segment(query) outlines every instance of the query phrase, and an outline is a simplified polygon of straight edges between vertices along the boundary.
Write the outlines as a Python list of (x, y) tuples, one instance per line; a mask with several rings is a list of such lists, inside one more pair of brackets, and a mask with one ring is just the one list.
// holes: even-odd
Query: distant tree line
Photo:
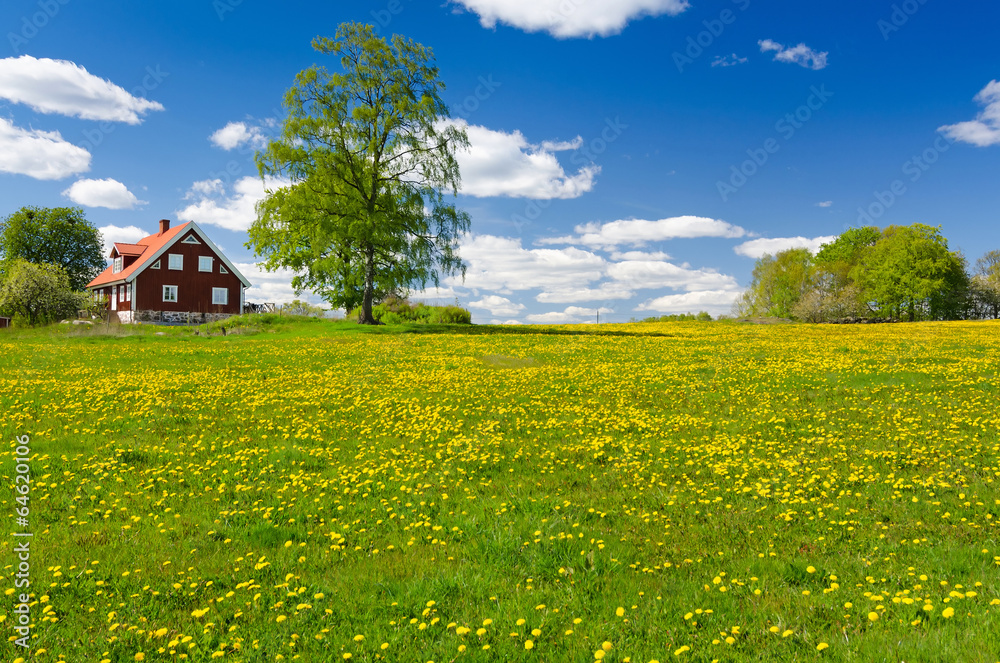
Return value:
[(847, 230), (830, 243), (823, 245), (815, 255), (801, 247), (761, 257), (754, 267), (751, 284), (734, 306), (734, 315), (790, 318), (811, 322), (988, 319), (1000, 318), (1000, 251), (994, 250), (983, 255), (971, 270), (963, 254), (949, 249), (947, 240), (937, 228), (922, 224), (908, 226), (864, 227)]
[(702, 311), (696, 314), (690, 312), (686, 313), (647, 317), (640, 320), (635, 318), (630, 319), (630, 322), (642, 322), (646, 323), (665, 322), (678, 322), (697, 321), (701, 322), (712, 321), (713, 317), (707, 311)]

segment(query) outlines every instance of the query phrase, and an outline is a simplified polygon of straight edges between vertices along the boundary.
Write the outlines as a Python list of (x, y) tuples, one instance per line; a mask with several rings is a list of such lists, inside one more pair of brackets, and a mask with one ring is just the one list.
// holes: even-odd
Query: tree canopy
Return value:
[(22, 316), (31, 325), (73, 315), (78, 310), (87, 306), (89, 299), (85, 294), (73, 290), (68, 275), (61, 266), (49, 264), (34, 264), (22, 259), (15, 259), (7, 264), (5, 277), (0, 284), (0, 310), (7, 314)]
[(54, 264), (65, 270), (72, 290), (83, 290), (87, 283), (100, 273), (106, 265), (102, 247), (103, 242), (100, 232), (86, 219), (82, 208), (76, 207), (46, 208), (24, 207), (0, 220), (0, 260), (7, 264), (19, 259), (36, 264)]
[(469, 146), (463, 128), (449, 121), (449, 111), (439, 95), (444, 88), (430, 49), (397, 35), (386, 41), (369, 25), (350, 23), (341, 25), (334, 39), (316, 38), (311, 45), (320, 53), (337, 57), (341, 70), (332, 72), (318, 65), (300, 72), (283, 100), (288, 114), (280, 134), (257, 157), (258, 170), (265, 182), (278, 183), (258, 206), (248, 243), (267, 269), (290, 268), (298, 273), (292, 283), (298, 290), (313, 289), (333, 306), (349, 310), (361, 305), (360, 322), (374, 324), (372, 304), (414, 285), (439, 284), (439, 272), (464, 274), (464, 266), (457, 252), (457, 238), (469, 228), (469, 216), (445, 201), (444, 192), (456, 193), (461, 179), (454, 151)]
[(884, 317), (899, 319), (905, 315), (910, 322), (918, 317), (936, 319), (958, 317), (946, 309), (947, 293), (961, 287), (964, 276), (963, 258), (949, 251), (947, 242), (938, 229), (922, 224), (907, 226), (890, 226), (882, 232), (882, 237), (862, 254), (860, 265), (855, 269), (867, 299), (872, 302), (872, 308)]
[(992, 250), (983, 255), (977, 262), (975, 274), (971, 281), (971, 288), (973, 292), (974, 305), (982, 317), (1000, 318), (1000, 250)]
[(817, 322), (841, 319), (939, 320), (978, 317), (991, 313), (996, 318), (1000, 312), (1000, 297), (992, 307), (990, 283), (1000, 284), (1000, 252), (989, 252), (979, 263), (979, 275), (970, 282), (964, 256), (951, 250), (940, 229), (922, 224), (907, 226), (850, 228), (833, 241), (822, 246), (815, 256), (803, 249), (789, 249), (774, 256), (766, 255), (756, 263), (751, 284), (734, 307), (737, 315), (782, 316)]
[(773, 256), (767, 254), (757, 261), (753, 271), (751, 286), (745, 291), (741, 300), (737, 305), (741, 315), (748, 315), (778, 317), (792, 317), (793, 308), (805, 292), (810, 288), (812, 279), (812, 256), (807, 249), (798, 248), (783, 251)]

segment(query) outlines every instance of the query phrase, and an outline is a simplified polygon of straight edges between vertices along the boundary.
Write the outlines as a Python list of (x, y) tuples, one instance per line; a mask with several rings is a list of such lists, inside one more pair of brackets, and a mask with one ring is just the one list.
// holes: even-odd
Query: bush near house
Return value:
[[(421, 323), (430, 324), (471, 324), (471, 312), (456, 305), (448, 306), (434, 306), (421, 303), (414, 304), (403, 298), (391, 297), (373, 307), (373, 316), (376, 321), (385, 324)], [(359, 306), (350, 312), (348, 318), (358, 321), (361, 310)]]
[(88, 308), (92, 301), (85, 293), (75, 292), (71, 286), (69, 276), (64, 268), (53, 264), (34, 264), (22, 259), (15, 259), (5, 265), (0, 283), (0, 312), (13, 318), (15, 323), (23, 322), (31, 326), (55, 321), (62, 318), (76, 315), (77, 310)]

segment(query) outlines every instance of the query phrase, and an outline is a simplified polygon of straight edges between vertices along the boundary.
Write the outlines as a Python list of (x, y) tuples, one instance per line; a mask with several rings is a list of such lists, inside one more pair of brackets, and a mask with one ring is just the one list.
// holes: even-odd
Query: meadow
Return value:
[[(1000, 324), (971, 322), (849, 326), (677, 323), (515, 328), (401, 327), (366, 329), (344, 323), (302, 321), (220, 336), (177, 329), (109, 333), (51, 329), (0, 333), (1, 510), (14, 526), (15, 436), (31, 437), (32, 648), (3, 643), (2, 660), (133, 661), (675, 661), (1000, 661), (1000, 440)], [(0, 539), (3, 629), (12, 640), (16, 539)]]

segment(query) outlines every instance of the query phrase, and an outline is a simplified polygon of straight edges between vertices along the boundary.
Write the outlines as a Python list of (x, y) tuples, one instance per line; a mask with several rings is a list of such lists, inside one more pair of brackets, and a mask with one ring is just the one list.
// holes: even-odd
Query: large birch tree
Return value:
[(340, 68), (333, 72), (315, 65), (299, 73), (283, 100), (287, 114), (280, 133), (256, 158), (262, 179), (288, 183), (271, 191), (258, 205), (248, 244), (268, 269), (290, 268), (297, 273), (292, 286), (315, 291), (333, 306), (349, 309), (361, 306), (361, 323), (375, 324), (371, 307), (384, 297), (430, 281), (438, 286), (441, 273), (465, 273), (457, 248), (458, 239), (469, 228), (469, 216), (444, 198), (456, 194), (461, 179), (454, 151), (469, 147), (464, 129), (449, 120), (449, 111), (440, 94), (444, 87), (430, 49), (396, 34), (388, 41), (369, 25), (350, 23), (341, 25), (334, 39), (316, 37), (312, 44), (318, 53), (335, 57)]

